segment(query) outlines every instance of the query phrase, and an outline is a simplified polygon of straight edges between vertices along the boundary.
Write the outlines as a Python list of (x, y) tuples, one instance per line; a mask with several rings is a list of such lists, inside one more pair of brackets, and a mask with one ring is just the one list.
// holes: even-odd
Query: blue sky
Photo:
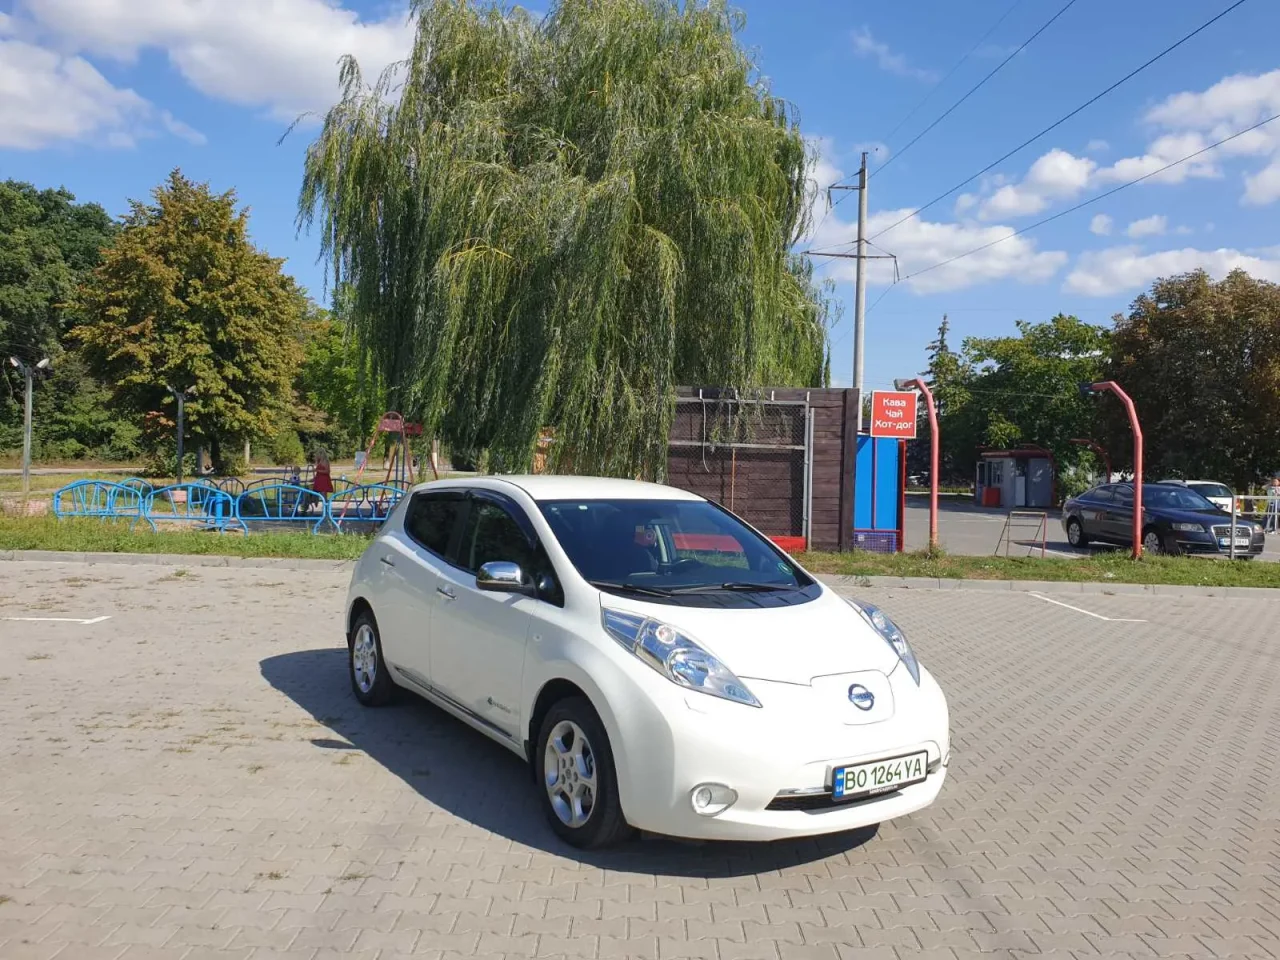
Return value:
[[(304, 125), (280, 145), (287, 123), (304, 110), (321, 110), (336, 97), (336, 57), (353, 51), (371, 71), (405, 54), (410, 36), (401, 5), (364, 0), (0, 0), (0, 175), (68, 189), (118, 215), (175, 167), (220, 189), (234, 187), (252, 210), (251, 232), (320, 300), (325, 295), (315, 236), (295, 236), (294, 216), (302, 153), (315, 128)], [(748, 22), (743, 36), (777, 94), (795, 103), (814, 152), (815, 234), (806, 245), (842, 249), (854, 237), (855, 195), (828, 213), (820, 189), (855, 172), (860, 149), (872, 149), (872, 167), (893, 159), (871, 182), (869, 197), (873, 233), (963, 180), (1231, 4), (1231, 0), (1079, 0), (968, 101), (900, 157), (896, 152), (1063, 6), (1066, 0), (926, 0), (896, 5), (810, 0), (740, 0)], [(919, 370), (942, 313), (950, 314), (954, 337), (1008, 333), (1017, 319), (1041, 320), (1061, 310), (1098, 323), (1123, 310), (1155, 277), (1203, 266), (1218, 276), (1235, 265), (1280, 282), (1280, 240), (1274, 227), (1280, 192), (1280, 120), (1186, 165), (986, 251), (892, 286), (892, 266), (876, 261), (868, 296), (866, 378), (869, 389)], [(1017, 230), (1280, 112), (1280, 3), (1248, 0), (1240, 8), (1084, 112), (954, 195), (876, 240), (906, 276)], [(823, 263), (846, 309), (832, 334), (834, 375), (839, 384), (851, 380), (852, 262)], [(945, 83), (937, 84), (1003, 15), (995, 31)], [(890, 133), (927, 94), (930, 99), (890, 137)]]

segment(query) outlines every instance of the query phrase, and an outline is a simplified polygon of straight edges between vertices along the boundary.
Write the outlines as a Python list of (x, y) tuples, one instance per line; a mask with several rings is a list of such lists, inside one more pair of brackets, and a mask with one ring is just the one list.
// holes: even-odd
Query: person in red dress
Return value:
[(320, 452), (316, 458), (312, 486), (314, 491), (327, 497), (333, 493), (334, 488), (331, 476), (331, 469), (329, 459), (326, 453)]

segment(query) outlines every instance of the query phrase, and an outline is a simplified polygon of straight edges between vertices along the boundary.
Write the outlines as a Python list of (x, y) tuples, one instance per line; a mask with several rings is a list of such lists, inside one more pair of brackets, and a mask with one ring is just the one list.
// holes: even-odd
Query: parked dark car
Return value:
[[(1229, 554), (1231, 517), (1193, 489), (1181, 485), (1154, 483), (1143, 485), (1143, 547), (1148, 553), (1174, 553)], [(1110, 483), (1097, 486), (1063, 504), (1062, 523), (1071, 546), (1082, 547), (1094, 541), (1128, 546), (1132, 545), (1133, 503), (1134, 489), (1132, 483)], [(1250, 521), (1236, 519), (1236, 556), (1248, 559), (1263, 553), (1265, 535), (1261, 526)]]

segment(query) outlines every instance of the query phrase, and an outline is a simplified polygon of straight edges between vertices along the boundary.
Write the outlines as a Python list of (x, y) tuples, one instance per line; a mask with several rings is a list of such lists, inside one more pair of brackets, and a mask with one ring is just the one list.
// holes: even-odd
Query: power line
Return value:
[[(932, 97), (972, 56), (1013, 11), (1022, 4), (1025, 0), (1016, 0), (1005, 12), (952, 68), (943, 78), (933, 85), (925, 95), (898, 123), (885, 137), (886, 145), (903, 125), (923, 107)], [(887, 165), (888, 161), (875, 171)]]
[(1077, 2), (1077, 0), (1067, 0), (1066, 4), (1062, 7), (1047, 21), (1026, 40), (933, 121), (912, 139), (901, 149), (892, 154), (875, 172), (877, 174), (885, 169), (896, 159), (904, 154), (982, 87)]
[(1153, 171), (1086, 200), (1016, 231), (963, 253), (944, 260), (901, 278), (905, 281), (985, 250), (1114, 195), (1123, 190), (1156, 176), (1262, 127), (1280, 118), (1280, 112), (1257, 123)]
[(1108, 87), (982, 169), (879, 232), (871, 236), (873, 240), (892, 230), (923, 212), (1005, 161), (1098, 101), (1182, 45), (1243, 4), (1247, 0), (1236, 0), (1230, 6), (1145, 62)]

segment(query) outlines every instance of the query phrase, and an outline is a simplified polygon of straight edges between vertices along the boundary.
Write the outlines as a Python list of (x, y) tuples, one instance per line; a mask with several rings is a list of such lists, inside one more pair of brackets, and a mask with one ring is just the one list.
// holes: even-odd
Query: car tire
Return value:
[(629, 837), (631, 830), (622, 812), (612, 751), (603, 723), (588, 700), (575, 696), (556, 702), (543, 717), (533, 755), (539, 800), (554, 832), (568, 844), (581, 849), (596, 849), (616, 844)]
[(1145, 552), (1163, 555), (1178, 554), (1176, 546), (1170, 551), (1168, 542), (1155, 527), (1148, 527), (1143, 532), (1143, 548)]
[(348, 639), (349, 654), (348, 661), (352, 690), (357, 700), (363, 705), (369, 707), (377, 707), (390, 703), (396, 689), (385, 663), (377, 623), (371, 611), (363, 610), (354, 619)]
[(1082, 523), (1079, 519), (1074, 517), (1068, 520), (1066, 531), (1068, 542), (1072, 547), (1080, 548), (1087, 547), (1090, 541), (1084, 530)]

